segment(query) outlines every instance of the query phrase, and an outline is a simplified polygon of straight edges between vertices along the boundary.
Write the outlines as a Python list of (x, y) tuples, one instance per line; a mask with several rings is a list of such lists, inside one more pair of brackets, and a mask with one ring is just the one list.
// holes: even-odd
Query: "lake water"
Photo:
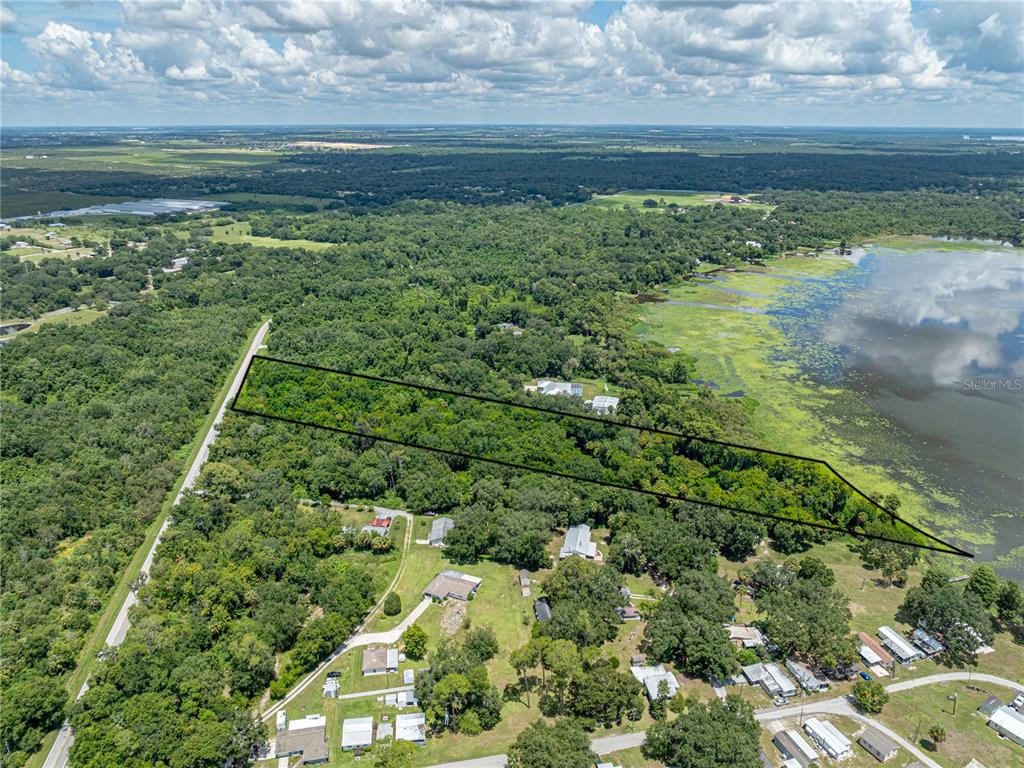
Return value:
[(855, 265), (810, 294), (811, 300), (776, 312), (788, 336), (806, 346), (817, 344), (829, 353), (816, 357), (824, 363), (806, 366), (814, 379), (855, 390), (892, 428), (893, 455), (910, 456), (910, 465), (893, 462), (893, 468), (906, 479), (925, 484), (956, 500), (946, 512), (995, 543), (967, 546), (986, 559), (998, 559), (1001, 571), (1024, 576), (1024, 249), (974, 242), (959, 244), (944, 242), (903, 249), (869, 246), (854, 257)]

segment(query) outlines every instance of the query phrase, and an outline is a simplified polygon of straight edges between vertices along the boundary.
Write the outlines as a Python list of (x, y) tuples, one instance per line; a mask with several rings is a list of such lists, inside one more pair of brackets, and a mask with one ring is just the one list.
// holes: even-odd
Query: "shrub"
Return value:
[(383, 611), (385, 615), (390, 616), (398, 615), (402, 609), (400, 596), (396, 592), (391, 592), (386, 597), (383, 604)]

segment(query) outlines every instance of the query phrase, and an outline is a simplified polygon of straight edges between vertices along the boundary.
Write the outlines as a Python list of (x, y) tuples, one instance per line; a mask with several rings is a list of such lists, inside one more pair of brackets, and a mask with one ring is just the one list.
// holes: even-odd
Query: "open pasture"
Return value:
[[(771, 206), (763, 203), (751, 202), (731, 202), (733, 195), (729, 193), (676, 190), (645, 190), (633, 189), (620, 192), (613, 195), (597, 196), (583, 204), (600, 208), (663, 211), (673, 204), (678, 207), (708, 206), (720, 203), (732, 206), (770, 211)], [(644, 201), (650, 199), (656, 201), (657, 207), (644, 207)]]

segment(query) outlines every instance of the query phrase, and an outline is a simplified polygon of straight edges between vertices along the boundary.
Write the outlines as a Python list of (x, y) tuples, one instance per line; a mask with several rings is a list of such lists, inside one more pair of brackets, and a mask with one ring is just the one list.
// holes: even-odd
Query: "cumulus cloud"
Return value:
[(284, 0), (270, 4), (225, 0), (123, 0), (115, 29), (50, 18), (22, 38), (35, 60), (8, 62), (43, 86), (64, 92), (114, 90), (124, 102), (185, 90), (208, 99), (243, 101), (285, 99), (308, 104), (341, 98), (367, 103), (477, 104), (483, 109), (518, 98), (534, 105), (642, 105), (645, 99), (693, 98), (692, 104), (711, 104), (738, 97), (814, 105), (845, 94), (870, 104), (941, 99), (949, 103), (1012, 99), (1024, 68), (1024, 22), (1019, 4), (938, 4), (915, 8), (909, 0), (825, 2), (817, 0), (774, 0), (722, 3), (665, 3), (632, 0), (615, 9), (601, 26), (588, 20), (589, 1), (514, 2), (507, 0)]

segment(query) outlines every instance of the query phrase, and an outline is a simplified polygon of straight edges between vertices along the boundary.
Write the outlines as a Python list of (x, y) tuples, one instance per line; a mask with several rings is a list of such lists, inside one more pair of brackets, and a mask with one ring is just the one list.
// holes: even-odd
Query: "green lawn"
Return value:
[[(613, 195), (597, 196), (584, 204), (595, 207), (616, 209), (627, 208), (655, 211), (666, 211), (669, 204), (674, 204), (680, 207), (705, 206), (719, 202), (737, 207), (770, 210), (771, 206), (761, 203), (736, 203), (726, 202), (720, 198), (728, 198), (730, 194), (715, 192), (703, 192), (672, 190), (626, 190)], [(653, 208), (645, 208), (642, 203), (647, 199), (653, 199), (658, 202), (658, 206)]]
[(212, 238), (213, 242), (221, 242), (234, 244), (247, 243), (257, 247), (302, 248), (310, 250), (324, 250), (336, 247), (338, 244), (300, 239), (287, 240), (270, 237), (251, 235), (251, 225), (247, 222), (237, 222), (229, 225), (222, 225), (213, 227), (214, 233)]
[[(986, 718), (975, 710), (990, 694), (1000, 697), (1005, 703), (1011, 695), (1009, 690), (987, 683), (979, 683), (978, 687), (985, 689), (988, 694), (967, 689), (968, 683), (951, 683), (924, 687), (893, 694), (878, 719), (909, 740), (913, 739), (917, 731), (918, 745), (944, 766), (951, 768), (961, 768), (973, 757), (988, 767), (1024, 768), (1024, 748), (1000, 738), (986, 723)], [(935, 723), (946, 729), (947, 740), (933, 752), (926, 732)], [(955, 692), (957, 696), (955, 717), (953, 713), (953, 702), (946, 698)]]

